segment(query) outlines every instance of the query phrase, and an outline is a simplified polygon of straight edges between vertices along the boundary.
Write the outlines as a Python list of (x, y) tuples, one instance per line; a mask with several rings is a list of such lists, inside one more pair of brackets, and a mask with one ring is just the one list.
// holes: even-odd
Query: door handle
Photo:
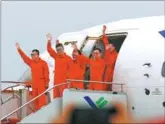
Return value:
[(151, 63), (144, 63), (143, 66), (146, 66), (151, 67)]

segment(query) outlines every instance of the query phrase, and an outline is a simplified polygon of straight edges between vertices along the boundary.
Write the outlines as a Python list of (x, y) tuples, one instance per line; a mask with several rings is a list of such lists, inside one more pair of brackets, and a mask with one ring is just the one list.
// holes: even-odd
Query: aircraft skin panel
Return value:
[[(148, 85), (157, 86), (164, 86), (163, 78), (162, 78), (161, 73), (162, 65), (164, 61), (164, 40), (161, 36), (160, 37), (158, 32), (154, 31), (148, 31), (134, 30), (136, 31), (132, 31), (128, 32), (128, 35), (123, 44), (120, 50), (117, 60), (114, 73), (114, 82), (127, 82), (131, 80), (132, 78), (134, 82), (134, 80), (143, 79), (150, 82), (149, 84), (145, 83)], [(142, 86), (146, 85), (142, 82), (140, 83), (129, 83), (129, 86)], [(150, 78), (146, 78), (148, 77), (143, 75), (148, 73), (149, 77)], [(151, 63), (151, 67), (148, 67), (147, 63)], [(154, 82), (157, 81), (157, 83)], [(125, 77), (124, 79), (122, 78)], [(160, 81), (161, 78), (162, 80)]]
[(102, 26), (105, 25), (107, 26), (107, 29), (113, 31), (120, 30), (135, 29), (135, 28), (138, 29), (143, 28), (154, 29), (158, 29), (164, 27), (164, 16), (155, 16), (151, 17), (138, 18), (134, 19), (125, 19), (121, 20), (108, 23), (105, 23), (100, 25), (85, 29), (83, 31), (88, 33), (89, 34), (101, 34), (102, 32)]
[[(120, 50), (116, 64), (115, 68), (114, 77), (113, 83), (118, 82), (122, 83), (122, 82), (126, 84), (125, 88), (128, 95), (130, 105), (129, 106), (131, 110), (133, 105), (135, 109), (136, 110), (132, 110), (132, 111), (137, 118), (145, 118), (157, 115), (164, 115), (164, 108), (162, 104), (164, 101), (164, 89), (165, 85), (164, 83), (164, 79), (161, 75), (162, 65), (164, 61), (164, 38), (162, 37), (161, 36), (157, 30), (150, 30), (138, 29), (140, 30), (135, 30), (128, 32), (128, 35), (124, 42), (122, 47)], [(114, 86), (113, 85), (113, 90), (115, 90), (119, 91), (121, 88)], [(146, 64), (150, 63), (152, 67), (150, 67)], [(145, 108), (147, 108), (150, 110), (145, 110)], [(150, 93), (147, 95), (148, 91)], [(154, 95), (154, 91), (155, 93), (157, 95)]]
[(163, 104), (165, 94), (164, 93), (164, 89), (165, 88), (157, 86), (159, 87), (150, 87), (146, 88), (142, 87), (136, 87), (132, 88), (126, 87), (125, 86), (124, 91), (127, 91), (128, 99), (129, 100), (128, 103), (129, 110), (135, 119), (136, 118), (137, 120), (141, 119), (142, 120), (146, 120), (153, 117), (159, 117), (164, 116), (164, 108), (162, 102)]

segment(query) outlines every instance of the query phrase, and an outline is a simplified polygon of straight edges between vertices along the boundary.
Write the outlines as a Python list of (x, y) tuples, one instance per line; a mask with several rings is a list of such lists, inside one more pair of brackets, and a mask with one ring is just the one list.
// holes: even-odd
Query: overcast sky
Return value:
[(17, 81), (22, 74), (27, 68), (27, 67), (23, 62), (17, 52), (15, 46), (15, 41), (19, 41), (20, 44), (23, 50), (29, 55), (32, 49), (35, 48), (39, 49), (42, 53), (46, 49), (45, 34), (50, 31), (54, 37), (58, 37), (61, 33), (77, 31), (86, 28), (108, 22), (110, 22), (122, 19), (131, 18), (150, 16), (164, 15), (164, 2), (149, 1), (144, 2), (140, 1), (135, 2), (131, 1), (126, 2), (116, 1), (117, 2), (109, 1), (82, 1), (78, 2), (74, 1), (70, 2), (63, 1), (51, 2), (41, 2), (37, 1), (33, 2), (30, 1), (26, 2), (13, 2), (7, 1), (2, 3), (2, 30), (1, 53), (1, 80), (10, 80)]

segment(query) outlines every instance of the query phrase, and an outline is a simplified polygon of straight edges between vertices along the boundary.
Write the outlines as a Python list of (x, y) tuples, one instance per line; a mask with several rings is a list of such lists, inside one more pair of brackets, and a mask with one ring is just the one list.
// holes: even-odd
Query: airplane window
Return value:
[(165, 61), (163, 64), (161, 73), (164, 78), (165, 76)]

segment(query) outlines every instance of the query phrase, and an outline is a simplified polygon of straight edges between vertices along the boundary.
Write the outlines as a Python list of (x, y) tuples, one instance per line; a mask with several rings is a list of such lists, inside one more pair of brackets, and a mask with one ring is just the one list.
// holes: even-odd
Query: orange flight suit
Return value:
[[(67, 78), (68, 78), (68, 67), (69, 69), (68, 62), (69, 64), (71, 60), (72, 61), (71, 57), (70, 57), (67, 55), (66, 54), (62, 55), (58, 55), (51, 47), (51, 43), (49, 41), (47, 44), (47, 50), (50, 55), (55, 61), (54, 81), (54, 85), (61, 84), (61, 83), (65, 83)], [(54, 98), (61, 97), (62, 97), (62, 92), (63, 94), (64, 89), (68, 88), (68, 85), (60, 85), (62, 86), (55, 87), (54, 90)]]
[[(18, 51), (25, 63), (31, 68), (32, 78), (32, 92), (33, 98), (37, 96), (46, 90), (46, 86), (48, 86), (49, 80), (49, 71), (47, 63), (44, 60), (40, 59), (38, 60), (40, 61), (34, 61), (27, 56), (26, 55), (21, 49), (18, 49)], [(41, 96), (37, 99), (34, 102), (35, 111), (36, 110), (38, 110), (45, 105), (46, 105), (46, 97), (47, 96), (43, 95)]]
[(107, 68), (106, 66), (106, 70), (105, 79), (104, 77), (105, 81), (110, 82), (113, 80), (113, 76), (114, 70), (115, 65), (118, 54), (116, 50), (110, 51), (111, 50), (106, 51), (110, 53), (106, 53), (109, 54), (106, 61), (107, 61), (106, 64)]
[[(89, 64), (90, 66), (90, 80), (93, 81), (101, 81), (102, 83), (103, 79), (103, 75), (105, 67), (105, 64), (103, 59), (101, 58), (94, 60), (95, 59), (90, 59), (87, 57), (83, 55), (78, 55), (77, 58), (81, 63), (82, 64), (86, 65)], [(89, 89), (94, 90), (106, 90), (106, 85), (104, 84), (98, 83), (94, 83), (90, 82), (89, 87)]]
[[(69, 64), (69, 71), (68, 69), (69, 75), (69, 79), (82, 80), (84, 80), (85, 66), (84, 66), (77, 61), (79, 60), (74, 60), (70, 63)], [(73, 81), (75, 82), (71, 82), (70, 87), (71, 88), (75, 88), (84, 89), (84, 83), (83, 82), (79, 82)]]
[[(113, 78), (114, 69), (116, 61), (118, 54), (116, 50), (114, 49), (113, 51), (109, 51), (111, 50), (109, 49), (105, 51), (105, 55), (104, 60), (106, 64), (106, 68), (104, 80), (106, 82), (112, 82)], [(109, 44), (109, 43), (108, 39), (106, 35), (103, 35), (103, 39), (105, 47), (107, 47), (105, 46)]]

